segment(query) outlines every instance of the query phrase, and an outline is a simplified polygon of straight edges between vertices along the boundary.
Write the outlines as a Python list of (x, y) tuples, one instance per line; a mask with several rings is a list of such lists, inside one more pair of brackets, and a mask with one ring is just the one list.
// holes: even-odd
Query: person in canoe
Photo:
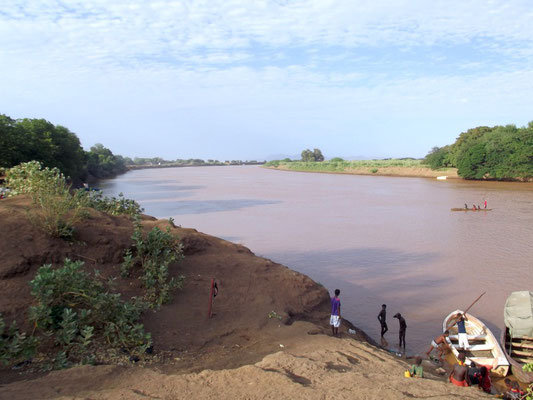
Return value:
[(449, 335), (449, 331), (447, 329), (445, 332), (436, 338), (431, 342), (431, 346), (427, 353), (426, 354), (429, 358), (431, 353), (434, 349), (438, 349), (438, 357), (440, 361), (443, 361), (442, 357), (446, 348), (447, 348), (446, 339)]
[(466, 358), (464, 353), (460, 353), (458, 357), (458, 363), (454, 365), (454, 366), (449, 376), (449, 381), (454, 385), (462, 387), (466, 387), (470, 386), (469, 382), (468, 373), (468, 367), (465, 363)]

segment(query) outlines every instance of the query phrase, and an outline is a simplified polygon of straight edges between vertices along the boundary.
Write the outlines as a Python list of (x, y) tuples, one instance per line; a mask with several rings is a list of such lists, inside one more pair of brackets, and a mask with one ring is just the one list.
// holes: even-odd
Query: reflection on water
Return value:
[[(391, 316), (400, 311), (407, 321), (407, 350), (422, 352), (442, 329), (442, 320), (452, 309), (465, 308), (484, 291), (488, 292), (471, 311), (499, 333), (505, 299), (511, 291), (533, 289), (533, 184), (453, 181), (438, 181), (430, 179), (294, 173), (239, 166), (137, 170), (100, 184), (107, 195), (116, 195), (120, 192), (139, 201), (148, 214), (163, 218), (173, 216), (178, 224), (244, 244), (254, 252), (307, 274), (331, 290), (340, 287), (343, 315), (379, 341), (380, 331), (377, 316), (383, 303), (387, 303), (389, 332), (384, 336), (392, 346), (398, 341), (398, 321)], [(495, 211), (483, 213), (450, 213), (450, 208), (474, 203), (482, 205), (484, 198)]]

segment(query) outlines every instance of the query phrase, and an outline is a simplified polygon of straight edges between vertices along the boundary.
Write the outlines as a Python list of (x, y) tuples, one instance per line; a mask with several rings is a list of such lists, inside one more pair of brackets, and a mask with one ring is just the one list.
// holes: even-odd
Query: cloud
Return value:
[[(412, 128), (420, 137), (426, 134), (430, 118), (455, 120), (455, 124), (432, 131), (447, 140), (466, 124), (488, 121), (522, 122), (531, 108), (530, 95), (533, 86), (533, 12), (527, 1), (411, 1), (256, 0), (112, 1), (6, 0), (0, 12), (0, 110), (15, 116), (43, 116), (67, 124), (88, 142), (114, 140), (119, 147), (127, 135), (141, 135), (150, 126), (161, 130), (163, 137), (176, 130), (196, 131), (213, 138), (215, 133), (246, 131), (248, 135), (264, 135), (268, 127), (296, 145), (311, 131), (316, 138), (331, 130), (351, 135), (358, 124), (379, 131), (385, 117), (400, 124), (408, 118), (429, 120), (418, 129)], [(114, 122), (114, 128), (99, 128), (86, 118)], [(274, 148), (265, 153), (294, 151)], [(127, 115), (131, 122), (117, 121)]]

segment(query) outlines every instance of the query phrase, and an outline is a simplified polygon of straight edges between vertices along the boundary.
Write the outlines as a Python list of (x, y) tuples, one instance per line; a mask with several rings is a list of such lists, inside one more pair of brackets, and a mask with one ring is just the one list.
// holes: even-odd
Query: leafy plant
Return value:
[(145, 298), (152, 306), (157, 308), (171, 300), (171, 294), (172, 290), (182, 287), (184, 278), (182, 275), (177, 278), (170, 277), (169, 270), (169, 265), (183, 258), (182, 246), (178, 238), (171, 234), (169, 226), (165, 232), (156, 227), (144, 235), (142, 226), (139, 219), (135, 219), (135, 231), (132, 236), (133, 244), (132, 248), (126, 250), (122, 267), (122, 273), (126, 276), (130, 274), (133, 268), (137, 267), (141, 270), (141, 274), (140, 278), (146, 291)]
[(72, 238), (74, 225), (85, 216), (83, 208), (86, 204), (84, 197), (80, 192), (70, 193), (70, 185), (68, 185), (64, 176), (57, 168), (43, 168), (39, 162), (34, 161), (21, 164), (8, 170), (6, 177), (6, 184), (10, 189), (8, 196), (23, 194), (29, 194), (34, 204), (38, 206), (38, 211), (27, 212), (30, 221), (53, 237)]
[(37, 339), (31, 336), (29, 337), (24, 333), (20, 332), (15, 322), (14, 321), (8, 329), (5, 324), (5, 323), (0, 313), (0, 363), (7, 365), (10, 363), (14, 363), (33, 357), (38, 342)]
[(83, 205), (93, 208), (111, 215), (125, 215), (136, 216), (141, 214), (145, 210), (134, 200), (128, 199), (124, 197), (123, 193), (118, 194), (118, 198), (114, 197), (109, 198), (103, 195), (102, 191), (87, 191), (80, 189), (78, 191), (84, 200)]
[(34, 324), (36, 333), (54, 342), (61, 349), (53, 362), (56, 367), (64, 366), (72, 362), (85, 362), (93, 357), (95, 351), (107, 347), (117, 347), (130, 349), (141, 353), (152, 344), (150, 335), (145, 333), (143, 325), (138, 322), (146, 304), (135, 298), (130, 301), (123, 301), (119, 294), (110, 292), (109, 285), (105, 283), (97, 272), (93, 276), (82, 269), (83, 262), (66, 259), (63, 267), (54, 269), (51, 265), (44, 265), (38, 271), (34, 279), (30, 282), (31, 292), (38, 304), (29, 308), (29, 319)]

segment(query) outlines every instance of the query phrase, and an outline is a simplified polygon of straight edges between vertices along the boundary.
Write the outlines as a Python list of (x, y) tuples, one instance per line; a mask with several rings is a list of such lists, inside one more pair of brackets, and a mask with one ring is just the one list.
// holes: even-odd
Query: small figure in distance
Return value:
[(466, 206), (463, 208), (468, 209), (468, 206), (466, 202), (464, 206)]
[(478, 210), (481, 210), (481, 208), (479, 204), (477, 207)]
[(476, 210), (476, 206), (477, 205), (473, 204), (473, 210)]
[(331, 309), (330, 324), (332, 328), (332, 335), (337, 337), (338, 333), (338, 328), (340, 327), (341, 319), (341, 303), (339, 297), (340, 293), (340, 289), (335, 289), (335, 296), (331, 300)]
[(394, 318), (398, 318), (400, 327), (399, 332), (399, 347), (401, 348), (403, 342), (403, 346), (404, 350), (406, 346), (405, 339), (406, 333), (406, 329), (407, 325), (405, 320), (400, 313), (396, 313), (393, 317)]
[(436, 338), (431, 342), (431, 346), (427, 353), (426, 352), (427, 357), (430, 357), (430, 353), (435, 349), (438, 349), (438, 357), (441, 362), (443, 361), (442, 357), (447, 346), (446, 339), (449, 335), (449, 331), (447, 329), (445, 332)]
[(423, 378), (423, 373), (422, 358), (418, 355), (415, 360), (415, 364), (411, 366), (411, 369), (409, 370), (411, 377)]
[(379, 322), (380, 322), (381, 328), (381, 336), (382, 338), (387, 331), (388, 331), (388, 327), (386, 321), (386, 304), (383, 304), (380, 312), (377, 317)]
[(465, 358), (466, 360), (465, 354), (461, 352), (458, 357), (458, 363), (454, 365), (454, 366), (449, 376), (449, 381), (456, 386), (465, 387), (469, 386), (468, 373), (468, 367), (465, 363)]
[(486, 210), (487, 206), (487, 201), (485, 198), (484, 203), (484, 207)]

